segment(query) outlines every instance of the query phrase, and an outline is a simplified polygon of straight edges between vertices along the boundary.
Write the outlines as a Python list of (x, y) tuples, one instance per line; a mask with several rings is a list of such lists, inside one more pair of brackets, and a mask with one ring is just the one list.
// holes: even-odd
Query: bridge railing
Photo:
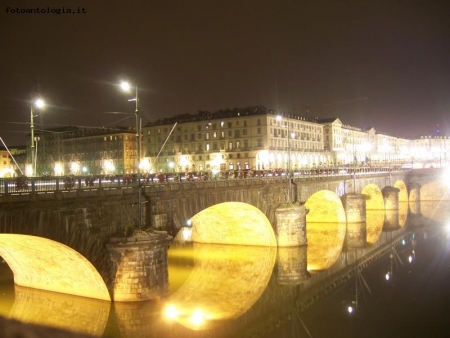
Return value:
[[(39, 193), (62, 191), (128, 188), (132, 188), (137, 186), (137, 176), (132, 175), (99, 175), (77, 176), (72, 175), (64, 176), (56, 176), (30, 177), (22, 176), (11, 178), (0, 178), (0, 195), (10, 194)], [(187, 184), (195, 182), (238, 180), (281, 180), (289, 178), (289, 173), (283, 170), (263, 170), (255, 171), (251, 170), (241, 171), (230, 170), (214, 174), (205, 172), (154, 174), (145, 174), (141, 176), (140, 182), (141, 186), (164, 184)], [(347, 178), (377, 174), (386, 174), (395, 171), (403, 171), (411, 169), (400, 168), (378, 167), (361, 167), (357, 168), (316, 168), (292, 171), (290, 176), (295, 180), (301, 180), (310, 178), (337, 177)]]

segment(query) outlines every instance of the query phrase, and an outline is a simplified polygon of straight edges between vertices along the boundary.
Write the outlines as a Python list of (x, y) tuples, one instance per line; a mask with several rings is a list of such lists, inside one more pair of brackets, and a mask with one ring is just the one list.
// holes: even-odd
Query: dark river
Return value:
[[(14, 286), (12, 273), (6, 263), (0, 263), (0, 316), (86, 333), (98, 337), (268, 337), (312, 337), (317, 338), (342, 337), (450, 337), (450, 218), (445, 205), (443, 212), (409, 216), (403, 226), (380, 231), (375, 242), (363, 247), (355, 247), (346, 239), (342, 242), (323, 240), (324, 245), (285, 249), (216, 245), (201, 245), (189, 241), (189, 229), (182, 229), (169, 250), (170, 295), (150, 302), (112, 303)], [(319, 271), (311, 268), (328, 268)]]

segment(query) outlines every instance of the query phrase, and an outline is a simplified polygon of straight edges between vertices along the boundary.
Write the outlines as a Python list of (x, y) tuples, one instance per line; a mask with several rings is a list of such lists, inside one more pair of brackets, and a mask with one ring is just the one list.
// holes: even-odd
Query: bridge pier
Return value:
[(366, 197), (364, 194), (352, 193), (348, 193), (343, 196), (344, 211), (345, 210), (347, 218), (347, 223), (366, 223)]
[(364, 194), (354, 193), (346, 193), (342, 198), (345, 212), (346, 212), (347, 221), (346, 242), (347, 246), (352, 249), (362, 248), (366, 246), (367, 238), (366, 213), (366, 197)]
[(399, 195), (400, 189), (397, 188), (392, 186), (386, 186), (382, 190), (381, 189), (385, 204), (385, 209), (388, 210), (392, 210), (399, 209)]
[(385, 204), (385, 218), (383, 226), (383, 231), (390, 231), (398, 229), (400, 227), (399, 220), (399, 195), (400, 189), (391, 186), (387, 186), (382, 189), (382, 192)]
[(156, 232), (148, 233), (144, 231), (140, 231), (129, 237), (112, 237), (106, 245), (112, 264), (111, 279), (113, 285), (109, 288), (111, 293), (111, 299), (115, 301), (142, 301), (154, 299), (168, 294), (168, 269), (167, 252), (171, 237), (165, 232)]
[(304, 205), (296, 205), (298, 206), (283, 207), (279, 208), (275, 211), (276, 223), (276, 230), (277, 242), (279, 247), (289, 247), (307, 245), (306, 226), (306, 215), (308, 212)]

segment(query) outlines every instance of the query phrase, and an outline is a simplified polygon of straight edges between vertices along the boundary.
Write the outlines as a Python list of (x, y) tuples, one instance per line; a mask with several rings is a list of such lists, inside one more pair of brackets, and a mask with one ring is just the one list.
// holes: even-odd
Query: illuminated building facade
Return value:
[(195, 115), (186, 114), (160, 120), (143, 127), (144, 168), (150, 171), (159, 172), (214, 171), (254, 169), (259, 170), (293, 169), (309, 166), (318, 165), (326, 161), (326, 155), (323, 148), (323, 127), (314, 120), (294, 115), (277, 114), (273, 111), (261, 106), (242, 109), (224, 110), (215, 113), (201, 112)]
[[(373, 128), (366, 130), (343, 124), (338, 118), (322, 119), (280, 113), (262, 106), (231, 109), (193, 114), (184, 114), (158, 120), (142, 127), (140, 173), (157, 173), (244, 170), (296, 170), (327, 167), (356, 166), (386, 166), (410, 163), (420, 164), (433, 162), (440, 165), (447, 162), (447, 154), (450, 150), (450, 138), (438, 135), (422, 137), (410, 140), (379, 133)], [(36, 172), (38, 176), (45, 174), (57, 175), (78, 174), (135, 174), (138, 160), (135, 129), (131, 127), (99, 128), (86, 128), (67, 126), (36, 132)], [(28, 144), (28, 161), (30, 148)]]
[(103, 128), (85, 128), (69, 126), (58, 128), (50, 129), (45, 132), (38, 133), (37, 140), (36, 171), (37, 175), (49, 174), (54, 175), (81, 174), (128, 174), (135, 173), (137, 167), (136, 134), (134, 128), (125, 127)]

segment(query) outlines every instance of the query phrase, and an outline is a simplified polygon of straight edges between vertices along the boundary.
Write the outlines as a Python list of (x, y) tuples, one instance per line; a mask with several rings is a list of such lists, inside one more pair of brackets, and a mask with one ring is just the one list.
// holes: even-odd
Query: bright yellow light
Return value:
[(54, 171), (56, 176), (60, 176), (63, 175), (64, 170), (62, 164), (59, 162), (55, 162), (54, 167)]
[(27, 164), (26, 167), (25, 171), (27, 176), (32, 176), (33, 170), (32, 164)]
[(35, 106), (38, 108), (43, 108), (45, 106), (45, 102), (44, 100), (39, 98), (39, 100), (38, 98), (35, 102)]
[(115, 168), (114, 164), (112, 160), (104, 160), (104, 169), (106, 173), (110, 173), (114, 172)]
[(180, 313), (178, 309), (174, 306), (172, 305), (170, 305), (166, 307), (165, 312), (166, 317), (170, 319), (175, 320), (178, 316)]
[(122, 81), (120, 84), (121, 89), (126, 92), (129, 92), (131, 90), (131, 86), (129, 82), (125, 81)]
[(190, 228), (184, 227), (182, 231), (182, 236), (183, 240), (191, 240), (192, 236), (192, 228)]
[(77, 173), (78, 173), (80, 169), (80, 165), (76, 162), (72, 162), (71, 165), (71, 169), (72, 173), (76, 174)]
[(190, 320), (194, 325), (199, 326), (204, 323), (205, 319), (205, 315), (202, 310), (195, 310), (190, 319)]

